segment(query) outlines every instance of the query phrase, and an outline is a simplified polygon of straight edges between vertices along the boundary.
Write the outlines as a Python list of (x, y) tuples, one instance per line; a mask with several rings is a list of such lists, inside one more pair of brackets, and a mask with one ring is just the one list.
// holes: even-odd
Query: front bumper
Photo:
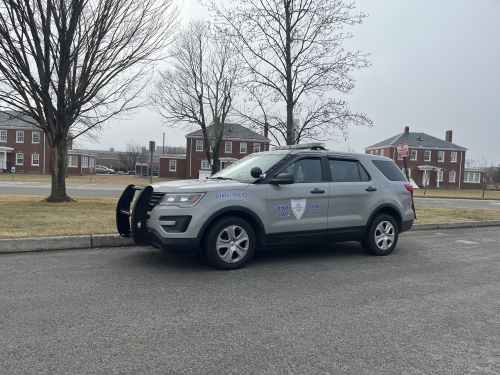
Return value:
[[(187, 229), (183, 227), (172, 227), (166, 229), (173, 231), (171, 239), (163, 227), (162, 229), (162, 217), (155, 213), (150, 219), (151, 201), (151, 197), (153, 193), (153, 189), (150, 185), (144, 188), (133, 185), (129, 185), (124, 191), (118, 202), (116, 210), (116, 218), (117, 230), (122, 237), (131, 237), (138, 246), (150, 246), (171, 252), (196, 253), (199, 249), (201, 239), (194, 236), (190, 238), (188, 233), (178, 233)], [(140, 192), (131, 211), (130, 207), (133, 199), (136, 191)], [(186, 235), (189, 237), (179, 237), (180, 234)], [(186, 220), (186, 226), (189, 225), (189, 221)]]

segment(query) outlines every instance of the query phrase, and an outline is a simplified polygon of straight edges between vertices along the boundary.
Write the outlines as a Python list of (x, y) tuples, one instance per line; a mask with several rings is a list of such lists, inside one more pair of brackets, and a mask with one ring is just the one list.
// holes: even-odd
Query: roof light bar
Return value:
[(279, 150), (288, 150), (309, 149), (315, 149), (326, 150), (325, 145), (325, 143), (321, 143), (318, 142), (314, 143), (310, 143), (291, 145), (274, 147), (273, 146), (272, 151)]

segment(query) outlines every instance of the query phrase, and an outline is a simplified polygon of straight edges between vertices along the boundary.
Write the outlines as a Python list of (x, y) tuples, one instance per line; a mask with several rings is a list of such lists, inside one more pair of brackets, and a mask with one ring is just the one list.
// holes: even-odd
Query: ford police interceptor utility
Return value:
[[(205, 180), (168, 181), (141, 188), (131, 184), (125, 189), (117, 205), (116, 218), (118, 232), (125, 237), (132, 237), (137, 245), (150, 246), (174, 252), (202, 253), (211, 265), (220, 269), (236, 269), (251, 260), (256, 248), (280, 245), (321, 243), (343, 241), (360, 241), (365, 250), (374, 255), (387, 255), (394, 250), (400, 233), (412, 228), (414, 214), (412, 204), (413, 189), (392, 159), (371, 155), (326, 151), (321, 143), (276, 148), (272, 151), (256, 153), (247, 156)], [(131, 211), (130, 207), (136, 191), (140, 191)]]

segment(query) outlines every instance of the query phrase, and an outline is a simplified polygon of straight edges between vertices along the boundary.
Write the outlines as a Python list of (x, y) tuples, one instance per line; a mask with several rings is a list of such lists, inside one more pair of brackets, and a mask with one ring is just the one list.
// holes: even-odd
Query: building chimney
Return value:
[(405, 134), (409, 134), (409, 126), (406, 126), (405, 129)]
[(446, 131), (445, 141), (450, 142), (451, 144), (452, 140), (452, 130), (447, 130), (449, 131)]

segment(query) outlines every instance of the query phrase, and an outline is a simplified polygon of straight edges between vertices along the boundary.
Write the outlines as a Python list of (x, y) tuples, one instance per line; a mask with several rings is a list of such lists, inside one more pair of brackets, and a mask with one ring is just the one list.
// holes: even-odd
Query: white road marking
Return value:
[(455, 242), (460, 243), (474, 245), (478, 243), (470, 241), (462, 240), (458, 240)]

